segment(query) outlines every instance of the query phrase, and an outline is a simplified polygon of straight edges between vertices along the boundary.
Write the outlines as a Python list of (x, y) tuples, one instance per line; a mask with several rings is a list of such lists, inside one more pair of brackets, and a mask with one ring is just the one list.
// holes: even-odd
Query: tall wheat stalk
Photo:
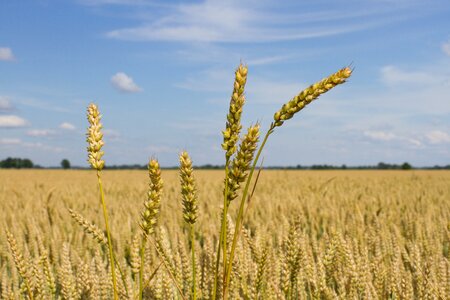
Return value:
[(88, 156), (88, 161), (92, 168), (96, 170), (97, 179), (105, 224), (108, 243), (109, 254), (109, 258), (113, 288), (114, 299), (117, 300), (118, 296), (115, 267), (114, 255), (111, 237), (111, 231), (109, 225), (108, 215), (106, 205), (101, 177), (101, 171), (104, 166), (104, 161), (102, 157), (104, 153), (101, 149), (104, 144), (103, 140), (102, 125), (100, 121), (102, 117), (96, 105), (94, 104), (89, 104), (87, 111), (87, 117), (90, 125), (88, 129), (87, 136), (88, 148), (87, 146)]

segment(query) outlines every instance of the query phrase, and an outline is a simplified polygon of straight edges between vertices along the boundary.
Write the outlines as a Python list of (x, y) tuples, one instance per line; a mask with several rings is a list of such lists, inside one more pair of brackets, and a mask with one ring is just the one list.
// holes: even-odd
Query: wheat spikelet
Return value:
[(64, 243), (62, 248), (62, 252), (61, 256), (62, 264), (59, 270), (59, 275), (61, 286), (62, 287), (61, 291), (65, 299), (70, 299), (68, 300), (77, 299), (78, 294), (76, 287), (76, 280), (73, 273), (71, 260), (70, 255), (70, 247), (68, 243)]
[(292, 99), (287, 103), (283, 105), (281, 109), (274, 114), (274, 126), (281, 126), (283, 122), (291, 118), (299, 111), (312, 101), (318, 98), (321, 94), (325, 93), (336, 86), (345, 82), (347, 78), (351, 77), (352, 70), (348, 67), (346, 67), (333, 74), (326, 78), (310, 86), (304, 90)]
[(263, 288), (264, 281), (266, 273), (268, 256), (269, 251), (267, 246), (265, 246), (262, 250), (259, 258), (257, 262), (257, 273), (256, 277), (255, 282), (253, 285), (254, 289), (253, 290), (253, 298), (256, 299), (260, 299), (259, 295), (262, 294), (261, 292)]
[(107, 242), (107, 238), (102, 230), (98, 228), (95, 224), (91, 223), (85, 219), (82, 215), (73, 210), (69, 208), (68, 209), (71, 216), (83, 229), (90, 236), (101, 245), (107, 245), (108, 241)]
[(7, 229), (6, 232), (7, 240), (10, 250), (11, 254), (15, 263), (17, 269), (24, 282), (25, 288), (25, 292), (28, 293), (29, 297), (32, 298), (33, 292), (33, 280), (30, 273), (30, 267), (28, 263), (25, 259), (22, 253), (17, 246), (17, 242), (13, 235)]
[(253, 159), (259, 138), (259, 131), (260, 127), (258, 123), (257, 125), (249, 127), (247, 133), (242, 140), (238, 151), (236, 155), (233, 160), (228, 179), (228, 191), (227, 200), (228, 202), (234, 200), (237, 196), (237, 192), (240, 187), (242, 182), (246, 180), (251, 163)]
[(140, 252), (141, 250), (141, 236), (136, 234), (132, 241), (130, 248), (130, 259), (129, 261), (133, 278), (137, 279), (136, 278), (136, 275), (140, 272), (141, 262)]
[(87, 118), (90, 125), (88, 129), (87, 136), (88, 148), (87, 146), (88, 156), (88, 161), (92, 168), (98, 171), (102, 170), (104, 166), (104, 161), (101, 159), (104, 153), (101, 149), (104, 144), (103, 139), (103, 133), (101, 132), (102, 126), (100, 121), (102, 117), (96, 105), (91, 103), (88, 107), (87, 112)]
[(82, 299), (87, 298), (90, 296), (91, 288), (90, 276), (89, 265), (85, 263), (80, 259), (78, 263), (78, 265), (76, 275), (76, 286), (77, 294), (81, 296), (79, 297)]
[(194, 224), (197, 218), (197, 213), (198, 209), (197, 204), (197, 191), (193, 174), (192, 162), (187, 152), (183, 151), (179, 156), (180, 164), (180, 178), (182, 199), (183, 209), (183, 217), (186, 223), (190, 224)]
[(154, 228), (158, 222), (158, 218), (160, 207), (160, 203), (162, 192), (163, 186), (163, 182), (161, 178), (161, 173), (160, 166), (157, 160), (151, 159), (148, 164), (149, 179), (149, 186), (147, 195), (147, 199), (144, 203), (144, 209), (141, 215), (141, 219), (140, 226), (143, 231), (143, 234), (146, 236), (154, 232)]
[(222, 147), (226, 152), (226, 160), (228, 161), (231, 156), (236, 152), (236, 144), (239, 138), (239, 134), (241, 129), (241, 116), (244, 103), (245, 103), (244, 90), (247, 78), (247, 74), (248, 70), (246, 66), (240, 64), (235, 73), (235, 78), (233, 90), (230, 103), (229, 112), (227, 118), (226, 128), (223, 132), (223, 140)]

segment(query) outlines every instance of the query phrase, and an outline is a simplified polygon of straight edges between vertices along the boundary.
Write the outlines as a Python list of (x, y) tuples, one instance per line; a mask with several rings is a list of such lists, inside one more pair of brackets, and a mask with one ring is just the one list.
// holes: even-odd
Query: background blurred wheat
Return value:
[[(262, 173), (244, 225), (244, 233), (239, 243), (230, 288), (230, 299), (283, 299), (288, 295), (301, 299), (450, 299), (450, 268), (449, 259), (450, 237), (450, 171), (266, 171)], [(13, 234), (30, 279), (36, 299), (110, 299), (112, 294), (108, 262), (108, 249), (87, 235), (71, 217), (67, 208), (71, 208), (96, 224), (102, 224), (101, 207), (97, 205), (96, 182), (89, 171), (12, 171), (0, 170), (0, 225)], [(108, 198), (114, 250), (125, 274), (128, 291), (135, 291), (138, 283), (139, 263), (139, 215), (146, 197), (148, 172), (140, 171), (104, 171), (105, 192)], [(215, 258), (215, 244), (218, 239), (223, 180), (223, 171), (196, 171), (199, 212), (196, 225), (197, 275), (198, 300), (211, 298)], [(189, 228), (183, 219), (178, 172), (163, 170), (162, 175), (165, 185), (161, 208), (159, 236), (185, 295), (189, 295), (191, 269), (187, 241)], [(166, 271), (161, 267), (154, 249), (148, 245), (145, 254), (147, 258), (144, 273), (147, 279), (157, 269), (156, 274), (144, 291), (144, 299), (177, 299), (177, 292)], [(25, 299), (27, 294), (3, 233), (0, 240), (1, 299)], [(118, 279), (120, 299), (127, 299), (124, 284)], [(230, 206), (230, 215), (235, 214), (236, 207)]]

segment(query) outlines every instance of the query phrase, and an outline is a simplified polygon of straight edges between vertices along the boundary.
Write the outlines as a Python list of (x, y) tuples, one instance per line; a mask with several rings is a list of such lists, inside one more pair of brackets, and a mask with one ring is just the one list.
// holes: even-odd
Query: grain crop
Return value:
[(0, 224), (5, 231), (0, 237), (0, 298), (9, 299), (269, 299), (450, 299), (450, 171), (327, 171), (257, 170), (263, 147), (276, 130), (312, 101), (349, 78), (353, 70), (347, 67), (308, 87), (281, 107), (259, 145), (260, 124), (250, 126), (244, 136), (240, 136), (247, 68), (241, 64), (236, 71), (229, 112), (223, 133), (224, 170), (194, 170), (192, 161), (187, 151), (181, 152), (179, 170), (163, 170), (155, 158), (150, 159), (147, 171), (116, 171), (105, 169), (101, 116), (98, 106), (91, 104), (88, 108), (88, 161), (93, 170), (0, 170)]

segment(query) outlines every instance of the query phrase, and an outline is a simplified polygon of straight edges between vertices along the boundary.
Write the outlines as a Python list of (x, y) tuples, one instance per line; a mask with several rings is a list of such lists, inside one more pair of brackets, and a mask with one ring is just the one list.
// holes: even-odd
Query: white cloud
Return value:
[(442, 44), (442, 50), (446, 55), (450, 56), (450, 40), (447, 42)]
[(15, 58), (11, 49), (11, 48), (4, 47), (0, 47), (0, 61), (13, 61)]
[[(351, 12), (340, 9), (330, 9), (326, 11), (316, 11), (300, 14), (280, 12), (276, 4), (265, 1), (241, 1), (229, 0), (225, 1), (211, 0), (187, 4), (183, 2), (168, 6), (156, 16), (147, 16), (146, 22), (139, 26), (114, 30), (107, 33), (107, 37), (126, 40), (149, 40), (193, 42), (239, 42), (244, 43), (295, 40), (329, 36), (358, 31), (385, 25), (390, 22), (400, 20), (406, 16), (400, 14), (396, 15), (392, 11), (408, 10), (407, 6), (391, 6), (387, 8), (381, 9), (374, 4), (369, 8), (365, 5), (354, 6)], [(330, 22), (330, 20), (338, 20), (338, 22)], [(149, 18), (153, 22), (148, 22)]]
[(27, 125), (28, 123), (26, 120), (20, 117), (13, 115), (0, 115), (0, 128), (14, 128), (23, 127)]
[(404, 145), (408, 147), (409, 148), (418, 148), (422, 147), (422, 143), (419, 139), (415, 138), (407, 137), (409, 136), (395, 134), (391, 132), (385, 131), (377, 131), (367, 130), (363, 132), (364, 136), (374, 141), (389, 142), (395, 142), (399, 145)]
[(287, 60), (293, 56), (291, 55), (275, 55), (273, 56), (263, 57), (252, 59), (251, 59), (246, 63), (250, 66), (253, 66), (266, 65), (275, 63)]
[(44, 151), (49, 151), (58, 153), (62, 152), (66, 149), (59, 147), (51, 146), (40, 143), (33, 143), (22, 141), (21, 139), (15, 138), (4, 138), (0, 139), (0, 146), (4, 146), (9, 148), (14, 147), (26, 148)]
[(133, 78), (122, 72), (119, 72), (112, 76), (111, 81), (114, 87), (116, 88), (120, 91), (125, 92), (134, 93), (142, 91), (142, 89), (134, 83)]
[(17, 145), (21, 144), (21, 140), (16, 138), (3, 138), (1, 139), (0, 140), (0, 145)]
[(378, 131), (365, 131), (363, 132), (364, 136), (365, 136), (373, 140), (382, 141), (390, 141), (396, 139), (396, 135), (390, 132)]
[(423, 71), (405, 71), (395, 66), (390, 65), (388, 66), (384, 66), (381, 70), (381, 77), (383, 82), (388, 85), (408, 84), (421, 85), (426, 85), (435, 82), (440, 79), (433, 75)]
[(37, 137), (41, 137), (50, 136), (55, 134), (55, 131), (50, 129), (34, 129), (27, 131), (27, 133), (28, 136)]
[(76, 128), (73, 124), (66, 122), (64, 122), (60, 124), (59, 127), (60, 129), (69, 130), (75, 130)]
[(14, 108), (13, 107), (11, 103), (7, 97), (1, 96), (0, 97), (0, 112), (5, 112), (10, 111)]
[(447, 133), (442, 131), (436, 130), (429, 132), (426, 135), (426, 137), (431, 144), (435, 144), (450, 143), (450, 135)]

